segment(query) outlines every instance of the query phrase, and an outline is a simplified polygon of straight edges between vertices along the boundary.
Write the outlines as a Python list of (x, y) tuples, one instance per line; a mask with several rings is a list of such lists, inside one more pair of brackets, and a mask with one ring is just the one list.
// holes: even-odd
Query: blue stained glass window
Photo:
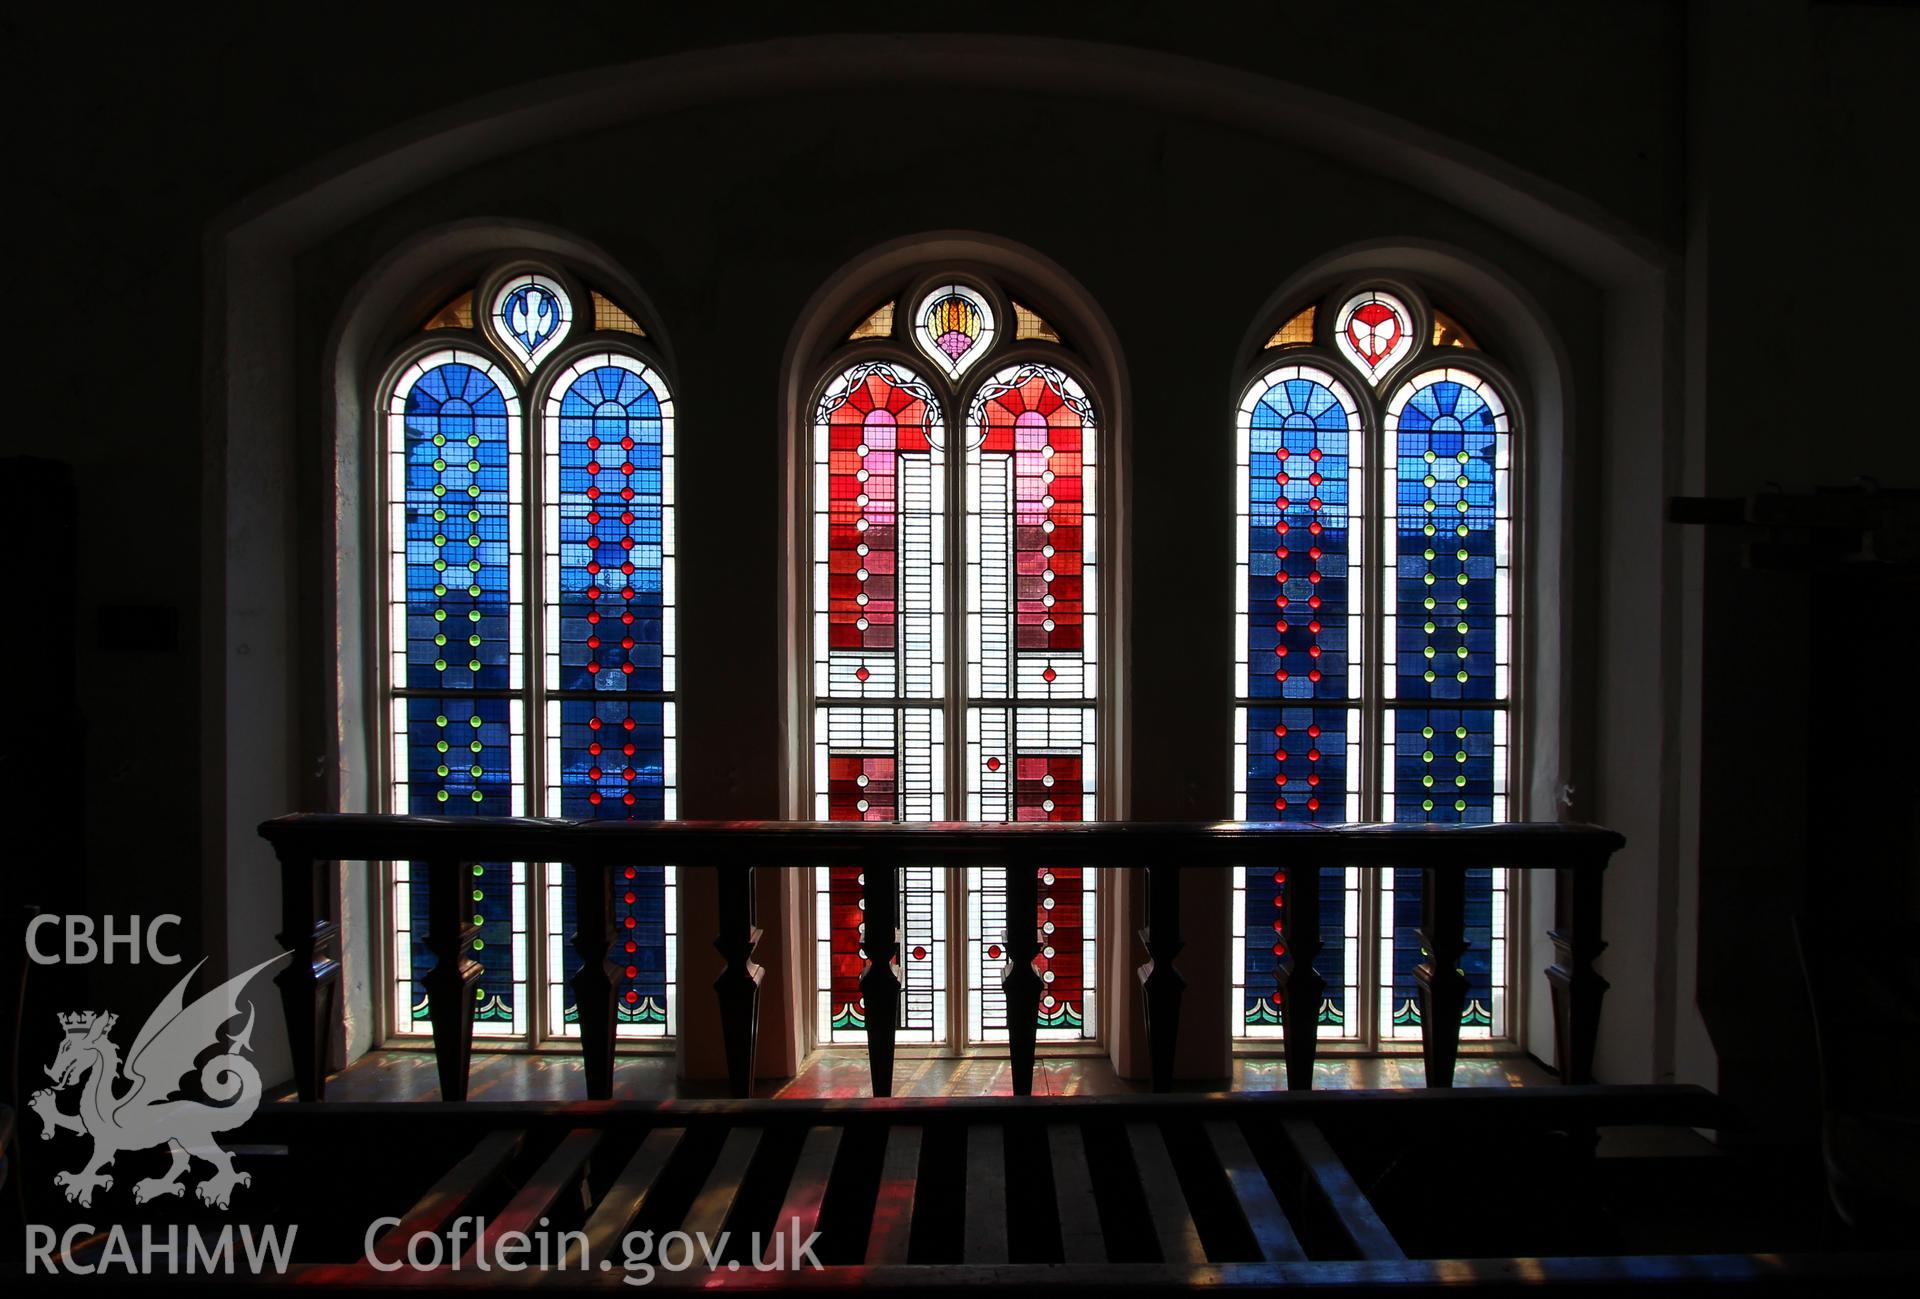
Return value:
[[(555, 379), (546, 408), (545, 446), (556, 527), (548, 541), (549, 577), (557, 604), (557, 635), (549, 648), (550, 813), (567, 817), (655, 820), (677, 816), (674, 716), (675, 662), (673, 628), (673, 402), (661, 375), (632, 356), (612, 352), (580, 359)], [(614, 881), (616, 1006), (622, 1033), (656, 1037), (674, 1031), (670, 976), (676, 949), (673, 868), (650, 867)], [(564, 1033), (578, 1030), (571, 982), (582, 962), (572, 945), (578, 902), (573, 870), (564, 868), (557, 888), (558, 950), (551, 976), (551, 997)]]

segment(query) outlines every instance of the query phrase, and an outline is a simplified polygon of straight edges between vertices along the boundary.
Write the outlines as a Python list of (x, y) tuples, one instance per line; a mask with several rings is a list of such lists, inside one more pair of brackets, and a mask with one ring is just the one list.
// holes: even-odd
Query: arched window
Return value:
[[(667, 819), (677, 815), (674, 599), (674, 406), (670, 389), (635, 317), (556, 267), (505, 266), (459, 293), (428, 319), (389, 371), (382, 464), (386, 693), (388, 807), (394, 812)], [(474, 1009), (476, 1034), (528, 1042), (577, 1035), (570, 979), (577, 970), (572, 871), (551, 863), (489, 863), (473, 867), (473, 958), (483, 966)], [(676, 898), (672, 869), (631, 869), (616, 891), (619, 1032), (658, 1038), (675, 1033)], [(424, 876), (398, 862), (388, 892), (388, 1032), (395, 1037), (428, 1031), (424, 976), (432, 964), (413, 928), (426, 903)]]
[[(811, 807), (820, 820), (1081, 820), (1099, 816), (1099, 412), (1070, 347), (1043, 317), (985, 277), (949, 275), (909, 284), (853, 322), (814, 387), (807, 509), (810, 519)], [(1007, 924), (1003, 870), (922, 867), (901, 873), (901, 1040), (956, 1045), (1007, 1037), (1000, 983)], [(1097, 871), (1063, 866), (1039, 871), (1040, 1037), (1076, 1041), (1098, 1036)], [(865, 963), (861, 874), (853, 868), (821, 868), (815, 885), (815, 1034), (822, 1042), (859, 1039), (866, 1027), (858, 980)]]
[[(1502, 374), (1451, 316), (1436, 311), (1411, 286), (1369, 283), (1303, 308), (1272, 333), (1243, 392), (1238, 418), (1236, 817), (1257, 821), (1493, 822), (1507, 820), (1514, 631), (1512, 406)], [(1324, 870), (1315, 972), (1326, 982), (1316, 1022), (1320, 1038), (1366, 1047), (1419, 1035), (1420, 874), (1413, 871)], [(1233, 1023), (1241, 1038), (1273, 1038), (1284, 1032), (1277, 962), (1282, 953), (1279, 881), (1240, 869), (1235, 879)], [(1508, 888), (1504, 870), (1476, 870), (1469, 873), (1466, 1038), (1509, 1038)]]

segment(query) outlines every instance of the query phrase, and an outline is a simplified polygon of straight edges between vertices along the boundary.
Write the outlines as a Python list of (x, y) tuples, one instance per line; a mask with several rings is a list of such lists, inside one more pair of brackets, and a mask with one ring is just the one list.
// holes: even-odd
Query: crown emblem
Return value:
[(96, 1017), (95, 1012), (89, 1010), (70, 1014), (60, 1013), (57, 1017), (64, 1032), (71, 1036), (79, 1036), (84, 1035), (94, 1028), (97, 1018), (102, 1029), (111, 1029), (116, 1017), (110, 1014)]

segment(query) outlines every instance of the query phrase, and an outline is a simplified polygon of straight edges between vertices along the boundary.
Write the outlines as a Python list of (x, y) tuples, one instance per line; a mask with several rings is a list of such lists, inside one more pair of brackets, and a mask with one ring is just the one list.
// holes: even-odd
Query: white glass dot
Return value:
[(1054, 570), (1048, 569), (1043, 572), (1043, 581), (1049, 583), (1055, 580), (1056, 575)]
[(1055, 553), (1054, 549), (1049, 543), (1042, 546), (1042, 553), (1044, 557), (1051, 558)]
[(864, 789), (869, 783), (869, 778), (864, 773), (856, 777), (856, 785)]
[[(1053, 800), (1048, 799), (1043, 801), (1042, 806), (1044, 810), (1049, 812), (1055, 809), (1055, 804)], [(1051, 905), (1050, 899), (1047, 905), (1050, 907)]]
[(870, 805), (867, 800), (861, 799), (856, 803), (857, 810), (864, 812), (869, 810)]
[(869, 529), (868, 519), (862, 518), (856, 521), (856, 529), (863, 532)]
[(1044, 596), (1042, 601), (1043, 607), (1051, 607), (1056, 603), (1056, 599), (1049, 594)]
[(865, 593), (861, 593), (856, 596), (856, 604), (863, 606), (869, 603), (869, 598)]
[(1055, 924), (1051, 921), (1047, 921), (1041, 926), (1043, 933), (1052, 934), (1055, 930)]
[[(1050, 872), (1045, 872), (1041, 878), (1041, 882), (1045, 885), (1050, 886), (1055, 883), (1055, 876)], [(1050, 777), (1047, 782), (1050, 783)]]
[(1050, 495), (1045, 495), (1042, 499), (1041, 503), (1044, 508), (1051, 508), (1056, 503), (1054, 497)]
[(869, 445), (862, 443), (856, 447), (856, 454), (861, 457), (867, 456), (870, 450)]
[(1051, 969), (1043, 973), (1043, 981), (1050, 984), (1055, 981), (1056, 975)]
[(869, 480), (869, 472), (863, 468), (856, 472), (856, 480), (863, 483)]
[(863, 542), (856, 545), (856, 554), (863, 556), (869, 554), (869, 547)]
[(1049, 945), (1043, 949), (1043, 955), (1050, 959), (1054, 957), (1056, 953), (1055, 948)]
[[(1055, 782), (1055, 778), (1049, 774), (1042, 776), (1042, 783), (1044, 787), (1052, 787)], [(1045, 881), (1050, 884), (1053, 878), (1050, 874)]]
[(1043, 531), (1050, 534), (1055, 528), (1054, 522), (1050, 519), (1043, 522)]
[(1055, 629), (1056, 624), (1051, 618), (1043, 619), (1042, 625), (1044, 630), (1050, 632)]
[(1055, 453), (1054, 449), (1050, 444), (1043, 446), (1042, 451), (1043, 456), (1050, 459)]
[(856, 497), (856, 504), (863, 507), (871, 502), (868, 494), (862, 493)]
[(1043, 483), (1051, 483), (1055, 476), (1051, 470), (1044, 470), (1041, 475), (1041, 479)]
[(870, 574), (868, 570), (863, 567), (856, 572), (856, 579), (863, 582), (869, 579)]
[(868, 620), (863, 617), (856, 620), (856, 627), (863, 631), (869, 628)]

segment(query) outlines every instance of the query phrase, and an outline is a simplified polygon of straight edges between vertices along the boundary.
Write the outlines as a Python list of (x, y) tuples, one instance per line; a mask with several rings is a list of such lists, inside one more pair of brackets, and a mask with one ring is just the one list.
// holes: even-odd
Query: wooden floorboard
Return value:
[[(592, 1210), (583, 1229), (586, 1239), (585, 1256), (591, 1260), (613, 1257), (619, 1241), (644, 1206), (661, 1172), (684, 1136), (684, 1128), (661, 1128), (649, 1132), (607, 1193)], [(569, 1254), (569, 1263), (578, 1261), (578, 1251)]]
[(1203, 1264), (1207, 1259), (1159, 1126), (1153, 1123), (1138, 1122), (1127, 1124), (1128, 1139), (1163, 1261), (1170, 1264)]
[(1407, 1257), (1320, 1128), (1308, 1120), (1289, 1120), (1283, 1125), (1286, 1133), (1314, 1185), (1335, 1214), (1361, 1258), (1371, 1260), (1400, 1260)]
[[(836, 1126), (815, 1126), (808, 1131), (783, 1201), (772, 1228), (774, 1235), (804, 1241), (817, 1229), (820, 1213), (839, 1149), (843, 1129)], [(762, 1259), (771, 1259), (772, 1241), (769, 1242)]]
[(681, 1226), (689, 1235), (717, 1238), (725, 1226), (764, 1132), (760, 1127), (742, 1126), (728, 1132), (721, 1150), (705, 1183), (692, 1204)]
[(1100, 1222), (1091, 1174), (1087, 1162), (1082, 1131), (1078, 1125), (1052, 1124), (1047, 1129), (1064, 1262), (1068, 1264), (1104, 1264), (1107, 1260), (1107, 1252)]
[(1006, 1263), (1009, 1259), (1006, 1194), (1005, 1131), (998, 1124), (975, 1124), (967, 1132), (967, 1158), (963, 1236), (963, 1261), (972, 1264)]
[(488, 1243), (510, 1232), (529, 1232), (547, 1215), (567, 1192), (578, 1190), (583, 1169), (605, 1134), (599, 1129), (576, 1129), (566, 1135), (504, 1208), (487, 1218), (484, 1231), (465, 1256), (467, 1260), (490, 1257)]
[(1216, 1120), (1205, 1124), (1209, 1142), (1227, 1178), (1242, 1216), (1260, 1249), (1263, 1260), (1272, 1262), (1305, 1260), (1307, 1255), (1238, 1124), (1230, 1120)]
[[(492, 1184), (519, 1154), (525, 1141), (525, 1133), (517, 1128), (489, 1132), (429, 1189), (372, 1248), (379, 1261), (395, 1264), (404, 1257), (405, 1243), (417, 1235), (441, 1233), (480, 1192)], [(398, 1244), (398, 1253), (387, 1248), (389, 1240)]]
[(867, 1265), (903, 1264), (909, 1261), (909, 1250), (922, 1143), (922, 1130), (918, 1125), (902, 1124), (891, 1128), (888, 1133), (881, 1178), (875, 1203), (865, 1258)]

